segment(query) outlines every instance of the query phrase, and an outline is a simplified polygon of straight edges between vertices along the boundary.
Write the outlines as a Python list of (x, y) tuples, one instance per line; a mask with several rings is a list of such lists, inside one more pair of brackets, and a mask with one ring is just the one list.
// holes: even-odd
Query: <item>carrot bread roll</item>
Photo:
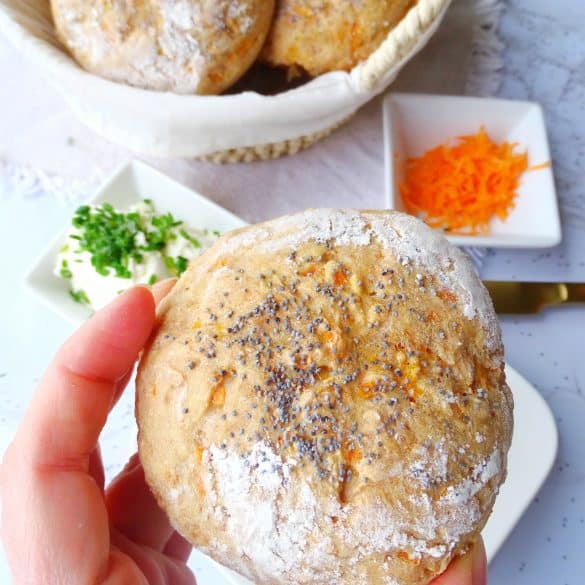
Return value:
[(370, 56), (405, 15), (408, 9), (414, 2), (410, 0), (277, 0), (275, 21), (262, 53), (262, 59), (270, 65), (290, 67), (300, 67), (313, 76), (336, 70), (349, 70)]
[(479, 537), (504, 478), (512, 431), (512, 398), (505, 379), (501, 334), (490, 298), (465, 254), (415, 218), (395, 212), (314, 210), (229, 233), (194, 261), (160, 309), (160, 325), (141, 361), (137, 382), (137, 412), (140, 456), (149, 485), (175, 527), (202, 551), (260, 585), (425, 585)]
[(274, 0), (92, 0), (51, 0), (53, 14), (58, 36), (81, 66), (90, 72), (115, 81), (126, 83), (142, 88), (180, 93), (217, 94), (229, 87), (245, 73), (258, 56), (271, 24), (274, 7)]

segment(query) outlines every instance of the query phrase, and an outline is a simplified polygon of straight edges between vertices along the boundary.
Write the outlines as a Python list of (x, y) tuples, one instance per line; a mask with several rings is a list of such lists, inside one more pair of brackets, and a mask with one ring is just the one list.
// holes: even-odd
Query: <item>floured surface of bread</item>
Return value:
[(224, 237), (193, 263), (161, 307), (159, 329), (140, 364), (137, 386), (140, 455), (150, 487), (178, 530), (204, 552), (259, 584), (371, 584), (425, 585), (476, 538), (487, 519), (503, 479), (512, 430), (512, 399), (505, 381), (500, 333), (491, 302), (466, 256), (414, 218), (397, 213), (317, 210), (244, 229)]
[(310, 74), (315, 76), (334, 70), (349, 70), (372, 54), (385, 39), (390, 31), (400, 22), (414, 2), (410, 0), (277, 0), (275, 20), (261, 55), (262, 59), (270, 65), (292, 67), (301, 67)]
[(274, 6), (274, 0), (96, 0), (89, 2), (82, 0), (51, 0), (53, 15), (58, 36), (75, 58), (86, 70), (106, 78), (143, 88), (181, 93), (216, 94), (229, 87), (246, 72), (258, 55), (270, 27)]

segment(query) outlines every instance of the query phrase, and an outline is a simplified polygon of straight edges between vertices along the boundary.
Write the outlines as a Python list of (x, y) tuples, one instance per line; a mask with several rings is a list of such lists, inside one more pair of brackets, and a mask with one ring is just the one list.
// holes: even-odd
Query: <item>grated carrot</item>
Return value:
[(532, 166), (527, 170), (530, 171), (534, 171), (546, 169), (551, 167), (551, 163), (550, 162), (546, 162), (536, 165)]
[(529, 169), (527, 152), (516, 153), (517, 144), (507, 143), (497, 144), (490, 139), (483, 126), (476, 135), (462, 136), (454, 146), (442, 145), (427, 152), (421, 157), (407, 159), (405, 179), (400, 188), (401, 193), (407, 212), (422, 217), (428, 225), (454, 233), (473, 235), (486, 233), (493, 218), (506, 219), (515, 205), (520, 178), (524, 172), (545, 167), (548, 163)]

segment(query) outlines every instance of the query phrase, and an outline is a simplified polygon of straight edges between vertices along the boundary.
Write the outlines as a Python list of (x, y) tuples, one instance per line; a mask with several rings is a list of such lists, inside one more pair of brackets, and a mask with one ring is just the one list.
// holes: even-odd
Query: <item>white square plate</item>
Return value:
[[(558, 447), (558, 433), (554, 417), (546, 402), (534, 387), (508, 364), (506, 370), (508, 382), (513, 394), (515, 405), (515, 424), (512, 444), (509, 455), (508, 468), (508, 477), (498, 496), (493, 512), (483, 533), (488, 559), (492, 560), (512, 531), (543, 484), (550, 472), (555, 461)], [(250, 581), (219, 565), (229, 585), (251, 585)], [(537, 427), (538, 433), (533, 432)]]
[[(404, 211), (399, 186), (402, 181), (406, 159), (423, 155), (426, 151), (463, 135), (476, 134), (483, 125), (492, 139), (498, 142), (518, 143), (519, 148), (528, 150), (530, 166), (552, 161), (542, 108), (536, 103), (477, 98), (437, 96), (409, 94), (389, 94), (383, 101), (384, 119), (385, 179), (386, 204), (388, 208)], [(521, 180), (515, 207), (505, 222), (493, 219), (488, 235), (476, 236), (448, 235), (449, 240), (458, 245), (521, 248), (544, 248), (558, 245), (562, 238), (560, 219), (552, 167), (525, 173)]]
[[(120, 209), (124, 209), (145, 199), (151, 199), (158, 213), (170, 213), (196, 228), (218, 230), (223, 233), (247, 225), (244, 221), (201, 195), (174, 181), (161, 173), (141, 162), (135, 161), (120, 168), (96, 193), (87, 203), (96, 204), (107, 202)], [(53, 275), (53, 269), (57, 253), (64, 243), (65, 230), (49, 246), (38, 259), (25, 278), (25, 284), (44, 304), (74, 324), (80, 324), (91, 314), (88, 308), (73, 301), (69, 294), (69, 282)]]

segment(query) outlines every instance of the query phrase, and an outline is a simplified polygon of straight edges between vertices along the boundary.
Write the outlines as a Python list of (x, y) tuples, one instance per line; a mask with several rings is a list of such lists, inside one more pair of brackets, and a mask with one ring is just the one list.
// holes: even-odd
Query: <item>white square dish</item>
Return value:
[[(403, 179), (405, 160), (423, 155), (426, 151), (463, 135), (476, 134), (483, 125), (491, 138), (497, 142), (518, 143), (520, 149), (527, 149), (530, 166), (550, 162), (551, 158), (543, 112), (538, 104), (526, 102), (464, 97), (437, 96), (395, 93), (387, 95), (383, 103), (384, 118), (385, 184), (386, 204), (388, 208), (404, 211), (399, 187)], [(541, 248), (557, 246), (561, 241), (562, 235), (558, 204), (552, 167), (524, 173), (522, 178), (515, 207), (505, 222), (493, 220), (487, 235), (446, 235), (449, 240), (457, 245), (520, 248)]]
[[(223, 233), (247, 225), (243, 220), (202, 196), (143, 163), (135, 161), (123, 166), (108, 179), (86, 203), (97, 204), (107, 202), (118, 208), (124, 209), (145, 199), (151, 199), (157, 212), (162, 213), (170, 212), (190, 225), (204, 229), (217, 230)], [(81, 323), (90, 315), (90, 310), (85, 306), (77, 303), (69, 296), (69, 282), (52, 274), (56, 256), (64, 242), (65, 230), (41, 254), (25, 278), (25, 285), (41, 302), (73, 324), (77, 325)]]

